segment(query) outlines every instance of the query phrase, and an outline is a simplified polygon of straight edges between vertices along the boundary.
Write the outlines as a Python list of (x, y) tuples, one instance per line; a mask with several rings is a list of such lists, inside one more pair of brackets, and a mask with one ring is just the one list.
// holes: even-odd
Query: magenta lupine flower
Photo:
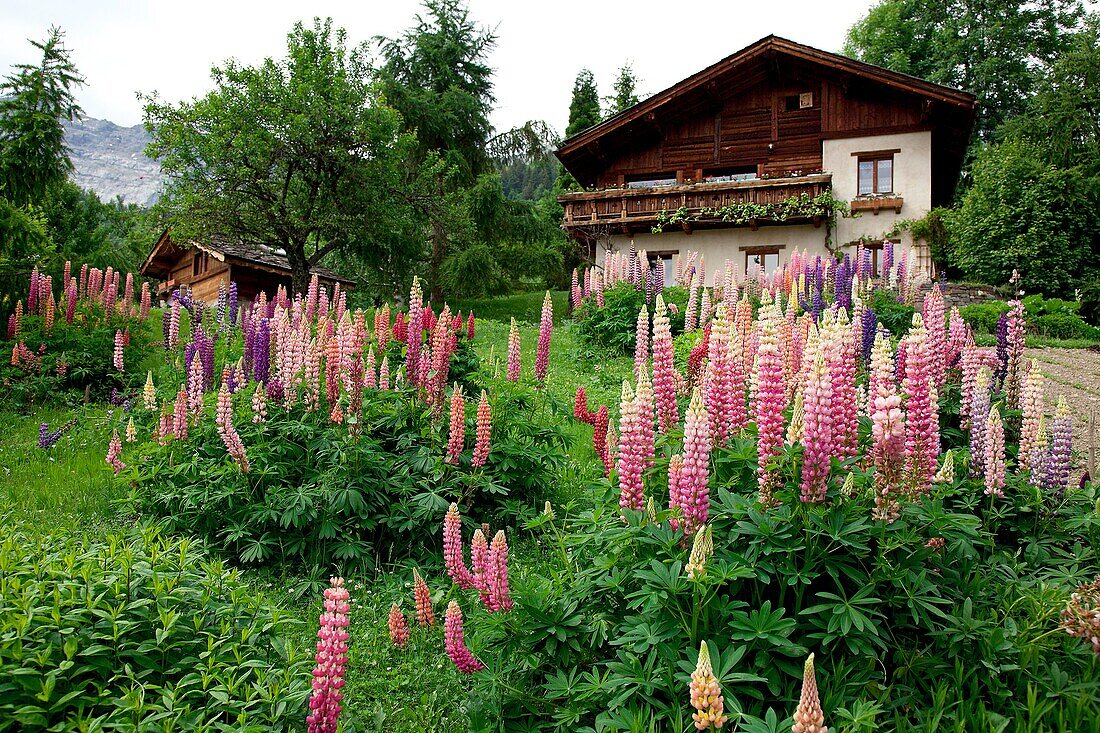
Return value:
[(461, 388), (456, 382), (452, 390), (450, 410), (449, 435), (445, 462), (451, 464), (458, 464), (464, 446), (465, 430), (465, 403)]
[(342, 710), (341, 701), (348, 655), (349, 595), (342, 578), (334, 577), (330, 579), (330, 587), (324, 591), (324, 612), (320, 615), (316, 659), (316, 666), (313, 672), (313, 693), (309, 702), (310, 712), (306, 718), (308, 733), (336, 733), (338, 719)]
[(640, 510), (644, 508), (644, 490), (642, 476), (644, 465), (642, 454), (641, 437), (639, 433), (641, 426), (640, 408), (636, 400), (635, 395), (628, 382), (624, 380), (620, 405), (619, 445), (617, 466), (620, 491), (620, 506), (625, 509)]
[(465, 564), (463, 545), (461, 534), (461, 517), (457, 504), (452, 502), (445, 516), (443, 526), (443, 551), (446, 569), (453, 582), (463, 589), (470, 589), (475, 587), (473, 576)]
[(1005, 475), (1006, 471), (1005, 462), (1005, 449), (1004, 428), (999, 410), (994, 405), (989, 412), (987, 420), (986, 435), (985, 474), (984, 480), (985, 488), (985, 494), (1000, 498), (1004, 496)]
[(648, 356), (650, 348), (649, 337), (649, 312), (644, 304), (639, 311), (636, 323), (636, 339), (634, 361), (634, 376), (635, 380), (639, 379), (641, 374), (648, 370)]
[(572, 278), (570, 294), (571, 296), (570, 304), (572, 309), (575, 310), (579, 308), (582, 300), (582, 290), (581, 292), (579, 277), (577, 268), (574, 268), (572, 274)]
[(410, 633), (407, 620), (404, 614), (395, 602), (391, 607), (389, 614), (388, 623), (391, 642), (398, 648), (403, 648), (408, 644)]
[(695, 389), (685, 417), (683, 452), (683, 465), (679, 473), (678, 489), (683, 519), (684, 533), (691, 534), (699, 527), (707, 523), (709, 512), (709, 457), (712, 444), (710, 432), (710, 421), (699, 390)]
[(486, 391), (482, 390), (477, 410), (475, 444), (471, 466), (476, 467), (484, 466), (490, 451), (490, 444), (492, 424), (491, 419), (491, 410)]
[(27, 304), (29, 314), (35, 314), (37, 310), (40, 288), (39, 282), (40, 276), (37, 266), (33, 266), (30, 276)]
[(75, 313), (77, 301), (77, 285), (75, 279), (71, 279), (66, 289), (66, 299), (65, 320), (67, 324), (72, 324), (75, 317)]
[(444, 630), (446, 653), (459, 671), (464, 674), (470, 674), (483, 670), (484, 666), (465, 645), (462, 613), (457, 601), (452, 600), (449, 604), (445, 615)]
[(700, 646), (696, 667), (692, 674), (689, 685), (690, 701), (695, 711), (692, 716), (696, 730), (721, 729), (727, 720), (724, 710), (724, 702), (719, 683), (714, 674), (707, 646), (705, 640)]
[(434, 626), (435, 622), (434, 610), (432, 606), (430, 589), (418, 570), (414, 568), (414, 597), (417, 621), (419, 626), (425, 626), (429, 627)]
[(657, 294), (654, 314), (652, 350), (653, 354), (653, 382), (659, 430), (663, 435), (678, 424), (679, 417), (676, 399), (674, 352), (670, 323), (662, 294)]
[(698, 279), (696, 275), (692, 275), (691, 282), (689, 288), (689, 297), (685, 313), (685, 331), (691, 331), (696, 329), (699, 323), (698, 316)]
[(512, 317), (508, 343), (507, 372), (507, 379), (512, 382), (517, 382), (520, 377), (521, 364), (520, 345), (520, 336), (518, 326), (515, 319)]
[(121, 460), (122, 444), (118, 432), (115, 430), (109, 445), (105, 460), (113, 468), (115, 476), (127, 467)]
[(779, 337), (777, 331), (778, 313), (771, 306), (761, 321), (760, 345), (757, 352), (754, 386), (755, 392), (752, 402), (754, 420), (757, 426), (758, 468), (758, 484), (760, 500), (765, 507), (773, 503), (772, 491), (780, 480), (774, 469), (768, 464), (782, 452), (784, 440), (784, 411), (787, 407), (786, 388), (784, 381), (784, 359), (779, 349)]
[(215, 421), (220, 435), (230, 456), (237, 462), (242, 472), (247, 473), (250, 468), (243, 444), (237, 432), (232, 424), (232, 405), (228, 382), (223, 380), (218, 396), (216, 417)]
[(408, 320), (406, 358), (406, 376), (409, 383), (415, 386), (419, 383), (418, 378), (420, 367), (421, 342), (423, 334), (423, 294), (418, 278), (414, 276), (410, 292), (408, 312)]
[[(823, 345), (814, 342), (810, 369), (807, 375), (803, 393), (804, 427), (803, 443), (804, 447), (801, 483), (801, 501), (806, 502), (819, 502), (825, 499), (830, 468), (830, 450), (833, 427), (831, 423), (831, 383), (826, 365)], [(818, 342), (820, 337), (811, 334), (811, 341)]]
[(846, 311), (839, 310), (835, 323), (830, 315), (826, 317), (822, 335), (822, 343), (826, 350), (826, 365), (831, 383), (830, 409), (833, 432), (830, 449), (831, 454), (842, 460), (855, 456), (858, 450), (858, 409), (856, 395), (856, 341), (850, 337)]
[(1031, 453), (1037, 442), (1039, 426), (1043, 413), (1043, 387), (1044, 379), (1037, 362), (1033, 359), (1025, 379), (1020, 401), (1020, 407), (1022, 412), (1021, 429), (1018, 457), (1018, 471), (1029, 470)]
[(927, 332), (920, 314), (914, 314), (912, 327), (905, 341), (907, 345), (903, 390), (906, 395), (906, 467), (914, 489), (919, 492), (927, 491), (936, 472), (939, 453), (939, 425), (938, 406), (932, 379), (930, 356), (928, 352)]
[(494, 537), (490, 546), (486, 574), (486, 583), (489, 593), (489, 602), (486, 606), (490, 612), (505, 611), (510, 611), (513, 606), (508, 583), (508, 547), (503, 530), (498, 530)]
[(820, 701), (814, 666), (814, 655), (810, 654), (804, 666), (804, 672), (802, 688), (799, 703), (793, 716), (795, 723), (792, 729), (792, 733), (828, 733), (828, 729), (824, 724), (824, 716)]
[(943, 384), (947, 364), (946, 360), (947, 340), (944, 299), (938, 283), (925, 295), (922, 313), (927, 333), (927, 348), (929, 361), (930, 377), (934, 385), (938, 387)]
[(545, 380), (547, 375), (553, 322), (553, 307), (550, 292), (547, 291), (544, 298), (540, 322), (540, 329), (537, 347), (535, 370), (536, 379), (541, 385)]
[(124, 338), (121, 330), (116, 330), (114, 338), (113, 361), (113, 365), (116, 370), (120, 372), (124, 372)]

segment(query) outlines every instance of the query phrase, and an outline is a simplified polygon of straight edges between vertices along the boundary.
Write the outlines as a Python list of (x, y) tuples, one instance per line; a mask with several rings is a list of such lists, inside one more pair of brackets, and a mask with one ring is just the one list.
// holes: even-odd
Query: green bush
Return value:
[[(1100, 330), (1087, 324), (1080, 315), (1081, 303), (1054, 298), (1046, 299), (1037, 294), (1023, 298), (1023, 303), (1030, 333), (1047, 338), (1065, 340), (1100, 340)], [(1001, 315), (1008, 312), (1009, 304), (1000, 300), (961, 307), (960, 313), (976, 334), (995, 334), (997, 323)]]
[(999, 317), (1008, 312), (1009, 306), (1004, 301), (990, 301), (990, 302), (967, 305), (960, 308), (960, 314), (964, 320), (973, 330), (977, 334), (995, 334)]
[(911, 325), (915, 308), (907, 304), (898, 302), (896, 294), (889, 290), (883, 289), (875, 289), (872, 294), (867, 305), (877, 315), (879, 324), (890, 331), (893, 337), (898, 338), (907, 334)]
[[(580, 339), (585, 346), (592, 350), (603, 350), (618, 353), (633, 353), (635, 343), (638, 313), (645, 304), (645, 295), (626, 282), (620, 282), (604, 291), (604, 304), (602, 308), (597, 305), (595, 297), (586, 298), (574, 314)], [(683, 331), (688, 295), (686, 288), (675, 286), (666, 288), (661, 292), (665, 303), (670, 305), (669, 312), (670, 324), (674, 335)], [(647, 307), (652, 318), (653, 305)]]
[(38, 527), (25, 526), (10, 515), (0, 517), (0, 722), (17, 730), (170, 730), (265, 731), (303, 728), (309, 685), (310, 655), (292, 641), (302, 634), (295, 621), (249, 591), (235, 571), (208, 557), (198, 542), (168, 538), (154, 526), (92, 542), (71, 531), (44, 532)]

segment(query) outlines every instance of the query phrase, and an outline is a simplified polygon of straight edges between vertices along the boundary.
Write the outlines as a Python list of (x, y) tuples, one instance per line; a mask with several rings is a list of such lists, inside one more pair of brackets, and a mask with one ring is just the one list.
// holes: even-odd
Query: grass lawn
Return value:
[[(452, 311), (461, 311), (465, 314), (473, 310), (476, 319), (501, 321), (507, 324), (513, 316), (519, 322), (538, 324), (541, 318), (541, 313), (545, 292), (539, 291), (495, 298), (450, 301)], [(554, 314), (555, 324), (563, 323), (569, 316), (569, 293), (565, 291), (551, 291)]]

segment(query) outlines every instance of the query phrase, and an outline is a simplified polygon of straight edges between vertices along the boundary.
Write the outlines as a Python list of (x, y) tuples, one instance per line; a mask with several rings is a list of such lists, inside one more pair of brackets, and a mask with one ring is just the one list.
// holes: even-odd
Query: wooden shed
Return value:
[[(217, 301), (219, 287), (232, 281), (237, 283), (239, 300), (250, 302), (258, 297), (260, 292), (266, 292), (270, 299), (281, 284), (290, 290), (291, 282), (291, 269), (283, 250), (264, 244), (246, 244), (215, 235), (203, 242), (178, 243), (172, 240), (169, 231), (165, 229), (139, 270), (147, 277), (161, 279), (157, 291), (159, 297), (166, 298), (170, 292), (182, 286), (190, 288), (193, 298), (209, 303)], [(311, 271), (330, 292), (338, 282), (344, 290), (354, 288), (354, 281), (343, 277), (328, 268), (314, 267)]]

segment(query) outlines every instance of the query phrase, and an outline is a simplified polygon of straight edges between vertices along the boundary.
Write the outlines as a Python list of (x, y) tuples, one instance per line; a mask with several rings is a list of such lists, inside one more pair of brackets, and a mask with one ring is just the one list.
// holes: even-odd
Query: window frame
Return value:
[[(897, 194), (896, 187), (896, 174), (895, 156), (902, 151), (898, 148), (888, 150), (862, 151), (853, 152), (852, 156), (856, 158), (856, 191), (857, 197), (864, 196), (893, 195)], [(889, 190), (879, 190), (879, 163), (886, 160), (890, 160), (890, 185)], [(862, 189), (863, 176), (861, 172), (862, 163), (871, 163), (871, 191), (864, 193)]]
[(744, 264), (744, 270), (745, 276), (748, 276), (750, 270), (751, 258), (756, 257), (761, 258), (759, 263), (761, 271), (764, 275), (772, 274), (767, 271), (765, 257), (772, 255), (776, 255), (776, 265), (772, 272), (777, 271), (781, 265), (781, 257), (783, 246), (779, 245), (761, 245), (743, 248), (745, 257)]

